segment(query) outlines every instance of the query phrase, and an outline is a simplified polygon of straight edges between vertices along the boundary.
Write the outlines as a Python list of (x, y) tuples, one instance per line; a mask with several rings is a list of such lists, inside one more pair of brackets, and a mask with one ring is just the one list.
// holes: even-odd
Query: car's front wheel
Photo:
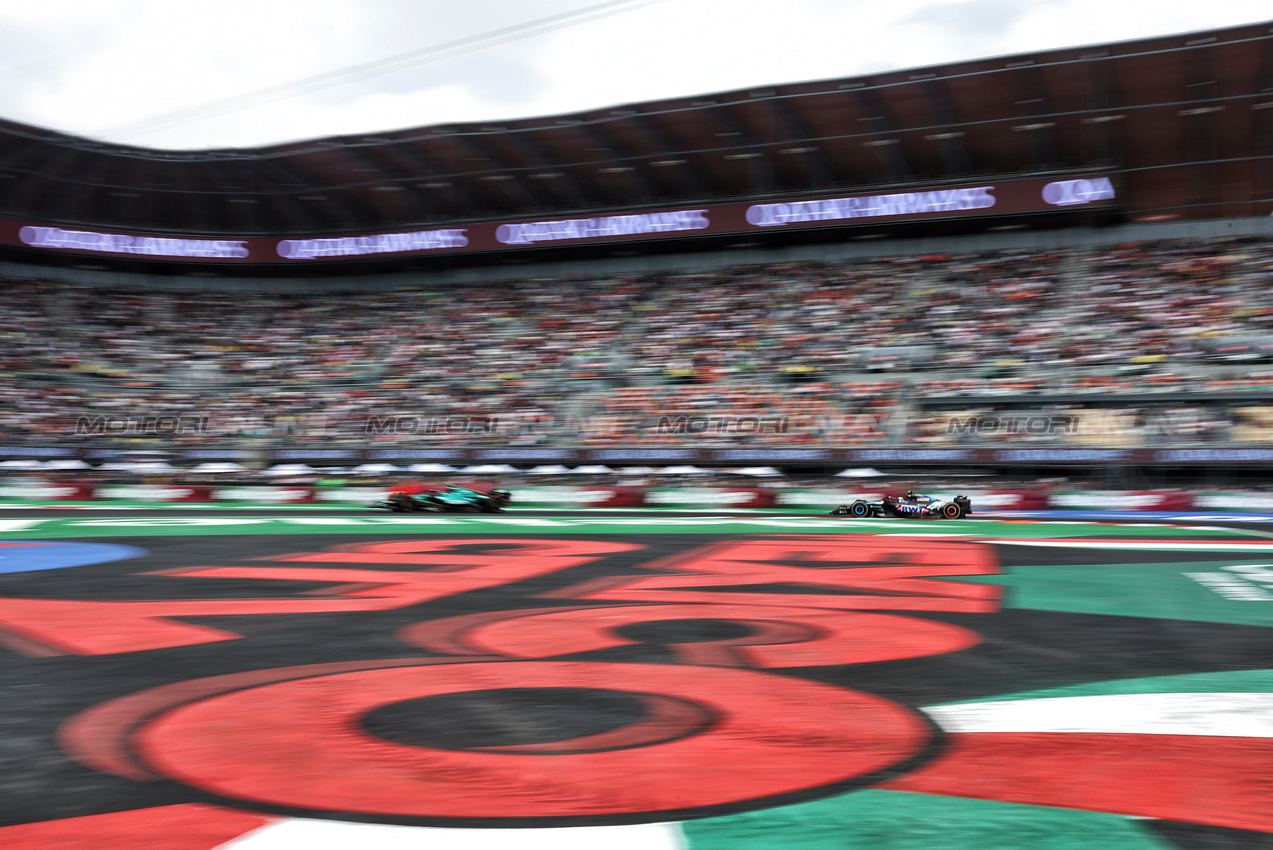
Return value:
[(856, 501), (850, 506), (849, 513), (855, 517), (868, 517), (871, 512), (870, 507), (865, 501)]

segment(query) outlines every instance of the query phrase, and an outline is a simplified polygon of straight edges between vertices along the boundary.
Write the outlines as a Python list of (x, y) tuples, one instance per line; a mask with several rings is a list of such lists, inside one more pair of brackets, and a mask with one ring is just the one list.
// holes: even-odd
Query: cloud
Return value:
[(967, 0), (950, 4), (937, 4), (926, 7), (901, 24), (906, 25), (914, 24), (937, 28), (953, 38), (973, 37), (983, 39), (1000, 37), (1010, 31), (1014, 23), (1030, 13), (1032, 4), (1017, 0)]
[[(288, 0), (45, 0), (0, 5), (0, 73), (10, 84), (0, 87), (0, 115), (13, 120), (156, 147), (186, 148), (263, 145), (291, 139), (373, 132), (442, 123), (509, 120), (812, 79), (824, 79), (1259, 21), (1267, 17), (1267, 0), (1211, 0), (1207, 3), (1160, 0), (1147, 15), (1141, 5), (1094, 0), (787, 0), (781, 5), (759, 0), (668, 0), (582, 25), (320, 90), (298, 88), (261, 106), (248, 95), (258, 90), (589, 5), (590, 0), (308, 0), (303, 4)], [(122, 137), (109, 135), (114, 129), (189, 109), (189, 119)], [(204, 105), (242, 97), (234, 109), (199, 110)]]

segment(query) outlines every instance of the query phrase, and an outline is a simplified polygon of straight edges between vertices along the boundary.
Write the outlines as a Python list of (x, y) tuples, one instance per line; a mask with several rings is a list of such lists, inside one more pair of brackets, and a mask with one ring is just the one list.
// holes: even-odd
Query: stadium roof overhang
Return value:
[(295, 242), (306, 237), (497, 228), (501, 223), (590, 218), (614, 214), (881, 195), (913, 189), (974, 187), (990, 180), (1113, 176), (1122, 213), (1139, 220), (1263, 215), (1273, 211), (1273, 25), (1261, 25), (975, 61), (852, 78), (782, 85), (509, 122), (424, 127), (387, 133), (311, 140), (250, 150), (158, 151), (105, 143), (0, 121), (0, 219), (68, 230)]

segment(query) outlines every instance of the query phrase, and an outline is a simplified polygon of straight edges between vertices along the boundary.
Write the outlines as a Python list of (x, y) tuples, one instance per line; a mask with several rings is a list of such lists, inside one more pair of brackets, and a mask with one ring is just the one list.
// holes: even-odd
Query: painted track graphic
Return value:
[(1260, 848), (1273, 844), (1273, 807), (1267, 778), (1273, 766), (1273, 536), (1253, 528), (1159, 524), (862, 521), (772, 516), (455, 517), (409, 522), (290, 515), (74, 517), (36, 513), (0, 525), (0, 653), (0, 741), (0, 846), (17, 850), (100, 848), (140, 850), (462, 847), (774, 848), (791, 847), (985, 848), (989, 847)]

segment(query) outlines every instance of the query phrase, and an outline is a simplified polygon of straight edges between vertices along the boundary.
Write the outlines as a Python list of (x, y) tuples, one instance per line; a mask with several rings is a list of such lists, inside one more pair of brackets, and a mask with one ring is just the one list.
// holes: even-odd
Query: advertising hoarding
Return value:
[(591, 216), (495, 221), (368, 234), (315, 234), (307, 237), (279, 238), (128, 233), (105, 227), (69, 227), (0, 219), (0, 245), (84, 255), (206, 263), (291, 264), (390, 256), (498, 252), (552, 245), (572, 245), (849, 226), (890, 222), (1033, 213), (1115, 204), (1119, 199), (1113, 178), (1107, 174), (1082, 177), (993, 180), (975, 184), (919, 188), (903, 191), (853, 193), (833, 197), (795, 198), (763, 203), (730, 203), (661, 210), (630, 210)]

